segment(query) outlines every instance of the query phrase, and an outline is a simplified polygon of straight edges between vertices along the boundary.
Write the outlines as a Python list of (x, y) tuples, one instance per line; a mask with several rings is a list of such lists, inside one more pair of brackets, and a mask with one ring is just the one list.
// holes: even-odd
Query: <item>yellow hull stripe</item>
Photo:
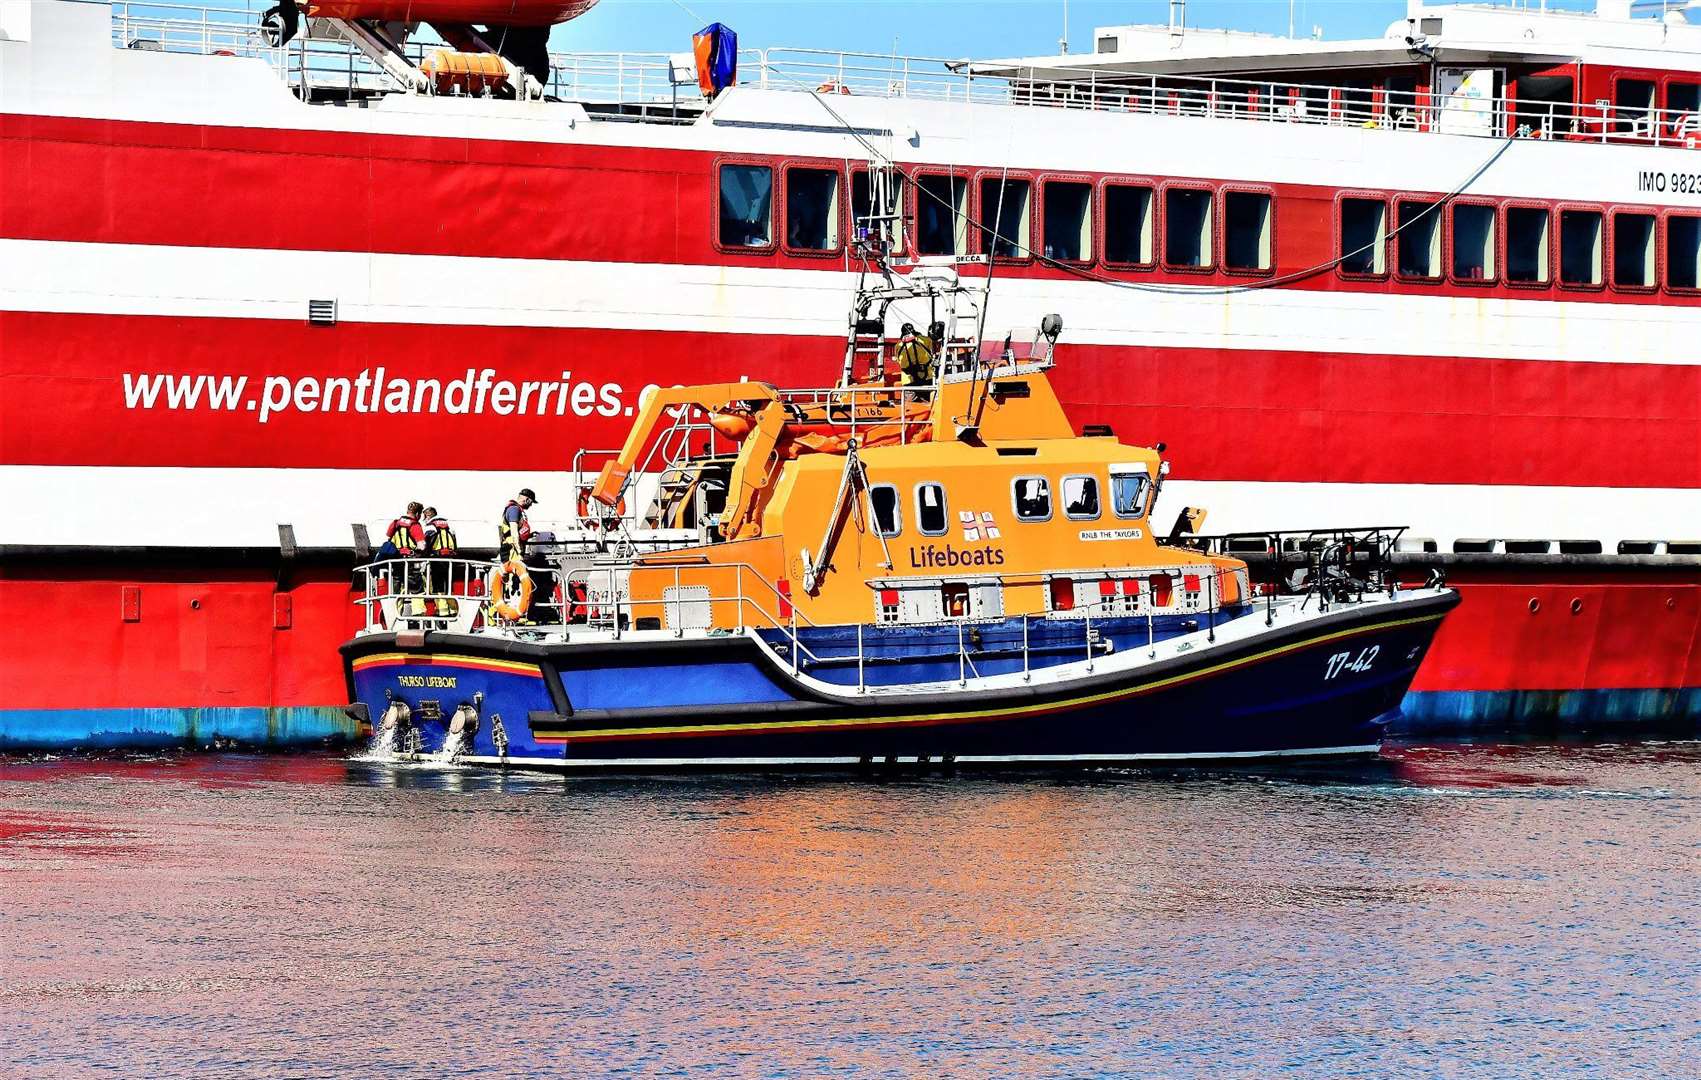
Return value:
[(535, 664), (472, 656), (436, 654), (381, 653), (358, 658), (351, 663), (354, 670), (377, 666), (395, 666), (400, 664), (445, 665), (465, 666), (541, 677), (541, 668)]
[(1403, 619), (1340, 631), (1327, 635), (1273, 648), (1263, 652), (1123, 689), (1088, 695), (1021, 709), (992, 708), (875, 719), (865, 716), (807, 720), (784, 720), (757, 722), (733, 722), (721, 724), (575, 730), (549, 733), (556, 739), (577, 739), (758, 732), (766, 730), (844, 727), (875, 724), (890, 726), (1023, 715), (1060, 711), (1131, 697), (1256, 662), (1285, 653), (1316, 646), (1344, 638), (1382, 630), (1437, 621), (1444, 617), (1445, 613)]

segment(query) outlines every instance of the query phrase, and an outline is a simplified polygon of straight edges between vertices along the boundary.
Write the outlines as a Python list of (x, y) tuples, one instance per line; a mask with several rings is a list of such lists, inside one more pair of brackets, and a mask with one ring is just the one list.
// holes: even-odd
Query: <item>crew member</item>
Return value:
[(425, 507), (422, 516), (427, 551), (432, 557), (453, 557), (457, 551), (457, 540), (450, 523), (439, 515), (435, 507)]
[(902, 324), (900, 342), (896, 351), (896, 358), (904, 386), (931, 386), (934, 381), (933, 365), (934, 347), (930, 340), (917, 334), (913, 323)]
[(499, 527), (500, 560), (505, 562), (514, 557), (524, 558), (532, 533), (525, 511), (535, 505), (537, 500), (534, 491), (529, 488), (522, 488), (516, 498), (507, 502)]
[(422, 504), (417, 501), (409, 501), (405, 512), (390, 523), (386, 530), (386, 540), (377, 553), (380, 559), (407, 557), (423, 554), (426, 549), (424, 529), (420, 523), (423, 510)]

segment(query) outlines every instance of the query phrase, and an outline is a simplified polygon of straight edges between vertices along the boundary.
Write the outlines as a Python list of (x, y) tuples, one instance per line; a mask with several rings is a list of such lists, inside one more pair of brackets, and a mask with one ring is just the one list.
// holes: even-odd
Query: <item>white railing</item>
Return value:
[[(1701, 116), (1686, 111), (1632, 108), (1604, 102), (1564, 104), (1440, 95), (1425, 91), (1388, 91), (1330, 85), (1085, 70), (1073, 78), (1041, 78), (1008, 68), (978, 70), (970, 60), (772, 47), (739, 53), (739, 84), (773, 90), (807, 91), (825, 95), (1011, 104), (1103, 112), (1196, 117), (1498, 137), (1521, 137), (1690, 147), (1701, 144)], [(293, 87), (358, 94), (398, 89), (396, 83), (345, 42), (310, 38), (306, 32), (282, 49), (268, 45), (257, 25), (266, 0), (252, 0), (242, 8), (118, 1), (111, 4), (114, 42), (117, 47), (263, 58)], [(696, 113), (703, 104), (692, 77), (676, 67), (671, 53), (553, 53), (549, 95), (593, 106), (619, 106), (645, 120)], [(407, 57), (416, 64), (443, 44), (428, 36), (407, 43)]]

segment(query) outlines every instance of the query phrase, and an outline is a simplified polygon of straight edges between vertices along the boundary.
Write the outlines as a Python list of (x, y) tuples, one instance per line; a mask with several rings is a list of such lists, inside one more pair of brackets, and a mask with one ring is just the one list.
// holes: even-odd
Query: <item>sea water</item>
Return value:
[(1310, 771), (1089, 772), (1057, 776), (573, 779), (311, 757), (205, 756), (0, 762), (0, 1076), (881, 1076), (1696, 1076), (1701, 1065), (1701, 746), (1691, 743), (1397, 747), (1381, 763)]

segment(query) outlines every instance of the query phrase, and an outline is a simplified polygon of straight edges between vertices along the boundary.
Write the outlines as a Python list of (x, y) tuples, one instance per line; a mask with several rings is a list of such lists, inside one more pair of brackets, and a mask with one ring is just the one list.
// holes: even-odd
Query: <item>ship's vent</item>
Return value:
[(333, 299), (323, 300), (314, 299), (308, 301), (308, 320), (311, 325), (334, 326), (337, 322), (337, 301)]

